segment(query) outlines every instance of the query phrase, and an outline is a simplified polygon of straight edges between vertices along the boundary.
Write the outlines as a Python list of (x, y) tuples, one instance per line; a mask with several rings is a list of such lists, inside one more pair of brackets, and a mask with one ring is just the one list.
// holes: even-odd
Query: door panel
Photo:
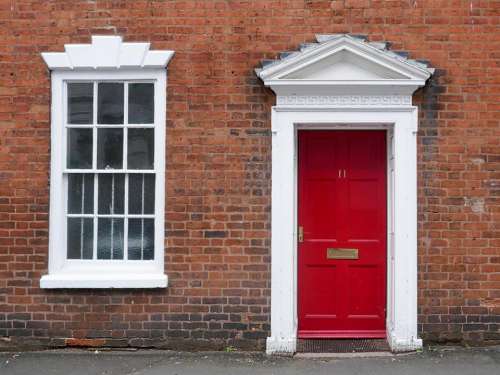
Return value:
[(305, 213), (308, 215), (309, 219), (307, 229), (306, 237), (311, 240), (335, 241), (338, 237), (339, 225), (338, 226), (339, 217), (331, 215), (327, 221), (326, 216), (330, 213), (335, 212), (336, 208), (339, 203), (337, 197), (333, 194), (324, 194), (325, 191), (335, 191), (338, 189), (337, 184), (335, 181), (325, 179), (323, 180), (308, 180), (309, 184), (308, 195), (312, 197), (318, 197), (318, 199), (312, 199)]
[[(303, 226), (303, 241), (298, 244), (298, 295), (299, 337), (385, 337), (386, 271), (386, 164), (384, 131), (299, 131), (299, 188), (298, 193), (299, 207), (298, 214), (299, 226)], [(358, 259), (331, 259), (327, 257), (327, 248), (339, 248), (358, 249)]]
[(379, 195), (377, 192), (379, 182), (367, 179), (350, 179), (345, 183), (347, 184), (346, 195), (346, 206), (347, 214), (351, 220), (350, 225), (345, 228), (345, 235), (348, 240), (359, 239), (375, 239), (380, 231), (378, 220), (380, 213), (378, 212), (379, 204), (377, 201)]
[(310, 291), (304, 296), (306, 304), (310, 307), (307, 312), (307, 318), (313, 319), (322, 318), (328, 318), (335, 319), (339, 312), (337, 306), (335, 305), (336, 295), (335, 291), (332, 292), (328, 286), (337, 283), (337, 279), (338, 271), (335, 266), (327, 267), (324, 266), (310, 265), (304, 275), (307, 278), (306, 283), (314, 283), (318, 286)]
[(339, 204), (340, 196), (334, 193), (339, 189), (338, 184), (338, 172), (328, 166), (339, 164), (340, 151), (337, 145), (332, 147), (332, 139), (326, 137), (322, 137), (322, 132), (307, 134), (307, 140), (302, 144), (304, 157), (301, 161), (303, 165), (304, 175), (304, 179), (308, 181), (308, 189), (306, 194), (317, 199), (309, 199), (309, 204), (303, 207), (303, 212), (309, 224), (305, 227), (305, 238), (316, 241), (320, 240), (328, 242), (336, 241), (339, 228), (338, 216), (330, 216), (330, 220), (325, 220), (325, 216), (334, 211)]
[(349, 292), (348, 307), (349, 317), (364, 318), (372, 319), (373, 318), (380, 318), (380, 312), (379, 308), (380, 298), (382, 296), (381, 273), (379, 267), (371, 265), (352, 265), (348, 267)]

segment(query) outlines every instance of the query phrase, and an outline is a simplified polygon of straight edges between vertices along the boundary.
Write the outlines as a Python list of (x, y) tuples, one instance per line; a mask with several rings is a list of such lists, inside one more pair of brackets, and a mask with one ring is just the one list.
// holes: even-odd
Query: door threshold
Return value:
[(387, 336), (386, 330), (384, 329), (382, 330), (315, 330), (311, 331), (307, 330), (298, 330), (298, 338), (301, 339), (367, 339), (385, 339)]
[(309, 354), (342, 354), (375, 353), (390, 353), (391, 351), (386, 339), (364, 339), (298, 339), (296, 352), (302, 354), (306, 353)]

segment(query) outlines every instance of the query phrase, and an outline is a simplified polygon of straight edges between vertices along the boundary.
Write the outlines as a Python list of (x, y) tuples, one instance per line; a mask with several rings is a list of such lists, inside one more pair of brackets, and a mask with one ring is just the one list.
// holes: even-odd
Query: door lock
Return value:
[(301, 243), (303, 242), (303, 228), (304, 227), (300, 226), (298, 228), (298, 242)]

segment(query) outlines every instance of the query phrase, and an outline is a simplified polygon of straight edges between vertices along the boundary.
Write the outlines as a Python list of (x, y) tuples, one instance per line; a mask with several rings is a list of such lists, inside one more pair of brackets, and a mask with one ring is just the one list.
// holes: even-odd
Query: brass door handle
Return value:
[(303, 242), (303, 228), (304, 227), (300, 226), (298, 228), (298, 242), (301, 243)]

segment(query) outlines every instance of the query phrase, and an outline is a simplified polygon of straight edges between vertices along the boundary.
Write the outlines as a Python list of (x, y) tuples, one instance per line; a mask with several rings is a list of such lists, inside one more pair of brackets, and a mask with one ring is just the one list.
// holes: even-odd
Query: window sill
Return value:
[(138, 288), (166, 288), (168, 284), (168, 276), (163, 274), (140, 273), (124, 275), (110, 274), (94, 274), (86, 273), (78, 274), (72, 273), (70, 274), (62, 273), (41, 276), (40, 284), (40, 288), (45, 289), (76, 289), (80, 288), (99, 289), (106, 289), (117, 288), (121, 289)]

